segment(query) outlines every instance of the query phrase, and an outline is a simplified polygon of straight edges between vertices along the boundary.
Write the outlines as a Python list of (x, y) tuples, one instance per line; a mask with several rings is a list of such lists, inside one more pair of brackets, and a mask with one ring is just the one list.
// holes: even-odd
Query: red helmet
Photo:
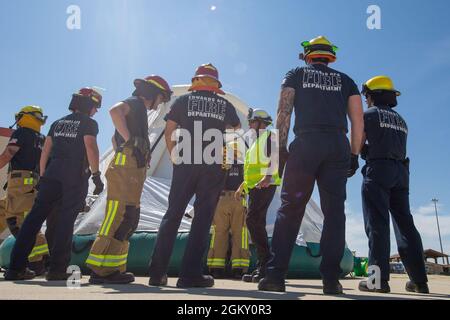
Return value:
[(97, 104), (96, 108), (100, 108), (100, 107), (102, 103), (102, 96), (98, 91), (94, 89), (89, 87), (87, 87), (80, 89), (76, 94), (75, 92), (74, 96), (78, 96), (87, 97), (89, 98)]
[(208, 64), (204, 64), (197, 68), (195, 75), (192, 80), (193, 82), (195, 78), (199, 78), (206, 77), (216, 80), (219, 84), (219, 88), (223, 87), (222, 86), (221, 82), (219, 80), (219, 73), (216, 67), (215, 67), (210, 63)]
[(141, 84), (150, 84), (154, 86), (161, 91), (161, 92), (164, 96), (166, 102), (170, 101), (172, 93), (173, 93), (167, 81), (161, 77), (157, 75), (152, 75), (142, 79), (138, 79), (134, 80), (134, 84), (137, 89)]

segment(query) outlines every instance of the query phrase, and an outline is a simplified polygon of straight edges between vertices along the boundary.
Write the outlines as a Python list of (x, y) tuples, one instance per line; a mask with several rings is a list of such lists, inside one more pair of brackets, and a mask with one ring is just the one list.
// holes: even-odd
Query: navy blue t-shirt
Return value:
[(364, 114), (365, 129), (368, 145), (366, 160), (381, 159), (386, 159), (405, 160), (407, 152), (407, 142), (408, 128), (405, 120), (395, 111), (388, 107), (371, 107)]
[(89, 166), (87, 159), (87, 155), (84, 140), (84, 136), (97, 136), (99, 131), (97, 122), (87, 115), (80, 113), (73, 113), (56, 121), (52, 124), (48, 134), (52, 139), (53, 144), (48, 165), (48, 169), (46, 169), (45, 176), (59, 179), (69, 173), (72, 173), (80, 175), (88, 170)]
[(287, 73), (282, 85), (283, 88), (289, 87), (295, 89), (295, 99), (294, 104), (295, 116), (295, 123), (294, 132), (297, 136), (304, 130), (313, 129), (336, 130), (341, 130), (348, 132), (347, 114), (348, 102), (349, 97), (356, 95), (360, 95), (358, 88), (354, 81), (347, 75), (322, 64), (307, 65), (309, 66), (295, 68)]
[(12, 146), (19, 147), (18, 151), (10, 161), (10, 170), (17, 170), (32, 171), (39, 174), (39, 166), (40, 158), (45, 137), (39, 133), (31, 129), (19, 127), (18, 129), (14, 131), (9, 141), (8, 146)]
[[(203, 141), (203, 136), (206, 131), (210, 129), (216, 129), (223, 133), (228, 126), (235, 127), (240, 124), (240, 120), (237, 115), (235, 107), (226, 99), (214, 93), (206, 91), (198, 91), (179, 97), (172, 106), (170, 111), (166, 117), (166, 120), (170, 120), (176, 122), (180, 128), (188, 131), (191, 138), (191, 163), (199, 164), (199, 160), (203, 163), (203, 159), (199, 159), (194, 159), (195, 148), (201, 147), (202, 154), (206, 147), (214, 141)], [(197, 128), (201, 123), (201, 130), (195, 131), (195, 123), (197, 123)]]

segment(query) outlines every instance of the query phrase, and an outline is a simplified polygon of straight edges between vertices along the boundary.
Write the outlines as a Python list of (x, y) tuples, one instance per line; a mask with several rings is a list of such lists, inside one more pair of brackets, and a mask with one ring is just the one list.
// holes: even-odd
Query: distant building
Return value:
[[(450, 269), (449, 256), (440, 252), (430, 249), (424, 250), (424, 256), (427, 272), (429, 274), (443, 274), (450, 275)], [(397, 263), (401, 262), (401, 258), (399, 254), (397, 254), (390, 257), (390, 262)], [(438, 264), (438, 258), (442, 258), (442, 264)], [(430, 259), (434, 260), (434, 262), (427, 261)]]

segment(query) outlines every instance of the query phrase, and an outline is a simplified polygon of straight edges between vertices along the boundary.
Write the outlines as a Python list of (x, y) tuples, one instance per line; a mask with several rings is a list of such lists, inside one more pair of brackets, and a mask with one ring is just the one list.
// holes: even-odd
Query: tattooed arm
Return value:
[[(295, 89), (288, 87), (282, 89), (279, 101), (278, 109), (277, 114), (277, 119), (276, 128), (279, 133), (279, 145), (280, 149), (279, 160), (278, 168), (280, 177), (283, 175), (284, 169), (287, 159), (287, 148), (288, 138), (290, 127), (291, 119), (294, 103), (295, 93)], [(272, 180), (272, 175), (267, 175), (257, 184), (256, 188), (260, 189), (270, 187)]]
[(292, 113), (294, 105), (295, 93), (295, 89), (288, 87), (282, 89), (280, 96), (278, 107), (276, 128), (279, 132), (280, 146), (281, 150), (287, 148), (288, 138), (290, 127)]

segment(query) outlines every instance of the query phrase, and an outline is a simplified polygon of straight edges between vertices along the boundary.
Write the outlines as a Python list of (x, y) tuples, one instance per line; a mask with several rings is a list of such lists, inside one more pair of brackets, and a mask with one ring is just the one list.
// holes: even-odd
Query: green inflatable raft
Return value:
[[(319, 253), (320, 249), (319, 244), (313, 243), (308, 243), (308, 247), (304, 247), (295, 245), (289, 267), (288, 277), (294, 279), (309, 279), (320, 278), (319, 267), (321, 260)], [(133, 235), (130, 241), (130, 250), (128, 260), (128, 271), (140, 276), (147, 276), (149, 262), (156, 238), (156, 233), (152, 233), (140, 232)], [(84, 263), (88, 256), (92, 244), (95, 239), (95, 235), (91, 235), (85, 236), (75, 235), (73, 244), (71, 265), (78, 265), (84, 273), (90, 273)], [(184, 250), (187, 243), (188, 233), (179, 233), (176, 241), (168, 270), (169, 276), (177, 276), (183, 255)], [(4, 268), (8, 268), (10, 259), (10, 254), (15, 241), (14, 237), (9, 237), (0, 246), (0, 266)], [(343, 272), (343, 277), (353, 271), (354, 260), (352, 254), (347, 247), (340, 265)], [(250, 267), (250, 271), (254, 269), (256, 264), (256, 259), (255, 248), (251, 246), (252, 255)], [(206, 256), (205, 258), (205, 267), (206, 265)]]

